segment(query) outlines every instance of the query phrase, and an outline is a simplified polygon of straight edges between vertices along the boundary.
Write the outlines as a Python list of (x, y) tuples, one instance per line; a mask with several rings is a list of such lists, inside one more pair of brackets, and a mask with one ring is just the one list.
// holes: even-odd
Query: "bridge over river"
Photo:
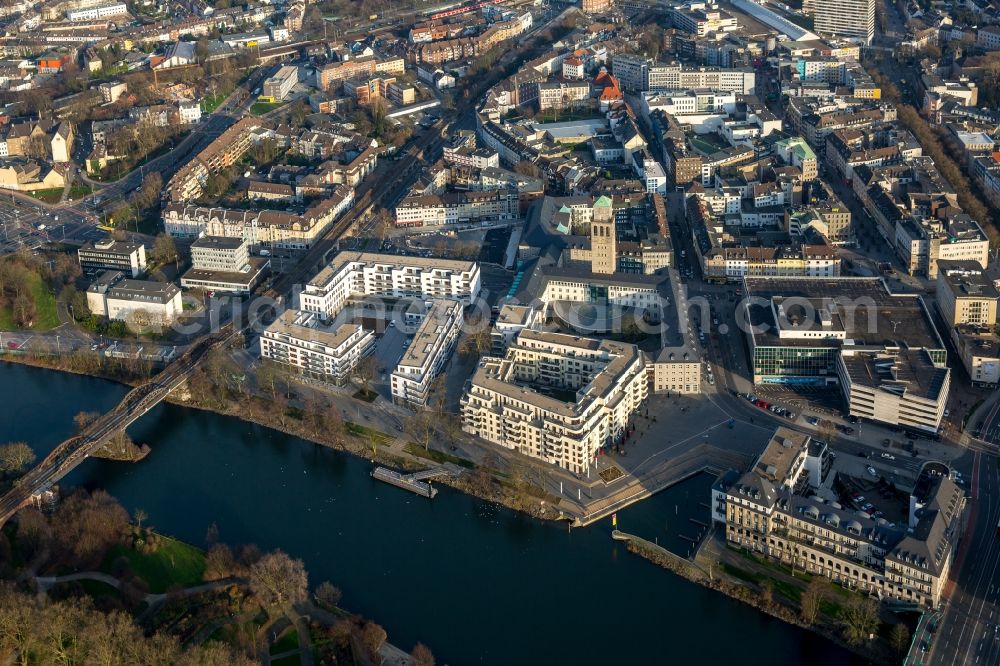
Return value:
[(42, 461), (17, 481), (17, 485), (0, 499), (0, 527), (21, 508), (30, 503), (33, 497), (43, 493), (65, 476), (84, 460), (102, 449), (110, 435), (127, 427), (154, 408), (170, 393), (186, 381), (209, 350), (223, 345), (233, 339), (239, 332), (230, 324), (215, 333), (205, 336), (146, 383), (131, 390), (116, 407), (89, 424), (78, 434), (62, 442)]

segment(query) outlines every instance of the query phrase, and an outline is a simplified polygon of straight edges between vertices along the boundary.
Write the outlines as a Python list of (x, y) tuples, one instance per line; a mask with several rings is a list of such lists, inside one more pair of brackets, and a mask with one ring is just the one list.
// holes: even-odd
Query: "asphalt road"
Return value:
[(996, 456), (977, 453), (970, 504), (970, 524), (962, 542), (956, 566), (960, 566), (953, 591), (946, 604), (942, 620), (933, 635), (917, 637), (921, 644), (916, 648), (928, 647), (930, 651), (928, 663), (955, 666), (993, 665), (1000, 663), (1000, 539), (997, 532), (997, 525), (1000, 520), (1000, 472)]

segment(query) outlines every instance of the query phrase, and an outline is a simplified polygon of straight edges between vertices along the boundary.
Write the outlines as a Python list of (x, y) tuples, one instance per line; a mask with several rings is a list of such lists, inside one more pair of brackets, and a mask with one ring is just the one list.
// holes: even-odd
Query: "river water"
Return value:
[[(609, 537), (610, 523), (569, 531), (563, 526), (540, 522), (444, 488), (433, 502), (370, 479), (368, 462), (236, 419), (163, 404), (129, 430), (135, 440), (150, 444), (153, 452), (137, 465), (90, 459), (62, 483), (105, 488), (131, 510), (143, 508), (156, 529), (202, 546), (208, 525), (217, 523), (221, 540), (231, 544), (256, 543), (263, 549), (280, 548), (305, 561), (312, 585), (328, 579), (344, 591), (343, 605), (384, 625), (392, 641), (407, 650), (419, 639), (430, 646), (441, 664), (696, 664), (839, 665), (862, 662), (833, 644), (675, 576), (631, 554)], [(0, 441), (25, 440), (42, 456), (72, 432), (74, 413), (108, 409), (126, 392), (123, 386), (101, 380), (0, 363)], [(685, 537), (698, 536), (689, 512), (704, 511), (710, 479), (697, 477), (619, 513), (619, 528), (685, 550)]]

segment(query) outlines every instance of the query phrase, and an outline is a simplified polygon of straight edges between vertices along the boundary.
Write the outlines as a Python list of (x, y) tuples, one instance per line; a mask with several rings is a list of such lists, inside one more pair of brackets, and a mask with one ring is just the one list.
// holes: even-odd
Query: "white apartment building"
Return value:
[(644, 90), (661, 91), (693, 90), (704, 89), (716, 91), (730, 91), (742, 94), (753, 94), (755, 90), (755, 71), (751, 68), (690, 67), (676, 63), (658, 64), (650, 64), (647, 69)]
[(427, 403), (432, 382), (444, 367), (459, 337), (464, 319), (462, 303), (456, 300), (436, 298), (428, 302), (429, 307), (413, 336), (413, 340), (404, 353), (390, 379), (392, 396), (395, 403), (410, 407), (420, 407)]
[(344, 323), (331, 328), (323, 327), (314, 313), (286, 310), (260, 335), (261, 357), (294, 368), (306, 376), (340, 385), (347, 382), (354, 367), (374, 350), (375, 335), (358, 324)]
[[(503, 358), (485, 357), (472, 378), (471, 387), (461, 400), (463, 430), (493, 443), (548, 462), (579, 474), (587, 473), (601, 447), (619, 440), (630, 423), (633, 414), (647, 397), (648, 387), (644, 357), (635, 345), (525, 329), (511, 343)], [(550, 389), (556, 389), (574, 396), (568, 400), (555, 397)]]
[(128, 15), (128, 10), (125, 3), (113, 3), (99, 6), (69, 10), (66, 14), (67, 20), (74, 22), (79, 22), (95, 20), (118, 16)]
[(201, 120), (202, 112), (200, 103), (195, 101), (183, 101), (178, 104), (178, 113), (180, 124), (198, 124)]
[(657, 92), (650, 92), (643, 95), (643, 107), (647, 114), (655, 110), (662, 110), (666, 113), (675, 116), (698, 114), (733, 114), (736, 109), (736, 93), (708, 90), (668, 90)]
[(814, 29), (820, 34), (857, 39), (868, 45), (872, 42), (874, 35), (875, 11), (875, 0), (814, 0), (812, 4), (815, 23)]
[(479, 266), (474, 262), (356, 252), (341, 252), (307, 284), (299, 297), (301, 309), (319, 314), (324, 319), (337, 314), (350, 296), (369, 296), (439, 298), (452, 298), (468, 306), (478, 297), (481, 281)]

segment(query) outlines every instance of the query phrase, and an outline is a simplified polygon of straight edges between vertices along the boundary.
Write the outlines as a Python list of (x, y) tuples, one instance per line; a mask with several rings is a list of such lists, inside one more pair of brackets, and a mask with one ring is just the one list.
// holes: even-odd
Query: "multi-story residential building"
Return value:
[(314, 312), (327, 319), (339, 312), (350, 296), (370, 296), (434, 298), (451, 298), (469, 306), (478, 296), (481, 283), (479, 267), (473, 262), (356, 252), (341, 252), (335, 256), (332, 262), (307, 283), (300, 295), (301, 310)]
[(113, 17), (128, 16), (128, 9), (125, 3), (110, 3), (94, 7), (73, 9), (66, 12), (66, 19), (72, 22), (77, 22), (92, 21)]
[(403, 199), (395, 209), (396, 225), (400, 227), (421, 226), (433, 226), (514, 220), (519, 217), (518, 192), (512, 189), (505, 188), (489, 191), (462, 191), (446, 192), (440, 195), (425, 195), (409, 196)]
[(100, 92), (103, 100), (107, 103), (111, 103), (115, 102), (126, 92), (128, 88), (126, 83), (121, 81), (112, 81), (99, 84), (98, 89)]
[(918, 220), (911, 217), (903, 217), (896, 222), (894, 245), (897, 253), (904, 263), (910, 275), (922, 274), (931, 279), (937, 279), (939, 261), (974, 261), (984, 269), (989, 263), (989, 238), (978, 223), (965, 214), (957, 214), (945, 220), (926, 218)]
[(172, 203), (165, 206), (162, 213), (165, 230), (170, 235), (182, 238), (196, 238), (203, 235), (232, 237), (245, 239), (252, 244), (262, 244), (291, 249), (306, 249), (337, 219), (354, 203), (354, 188), (343, 184), (334, 188), (330, 196), (315, 203), (302, 214), (268, 210), (237, 210)]
[(824, 576), (849, 589), (931, 608), (937, 607), (950, 572), (957, 542), (964, 525), (965, 493), (949, 477), (946, 466), (930, 462), (922, 469), (910, 498), (906, 522), (898, 526), (818, 497), (814, 492), (827, 477), (830, 456), (826, 444), (786, 428), (779, 428), (750, 469), (742, 474), (726, 474), (712, 489), (713, 520), (725, 526), (727, 541), (735, 547), (744, 548), (810, 574)]
[(435, 298), (427, 302), (427, 312), (415, 316), (420, 320), (411, 342), (405, 351), (390, 379), (391, 392), (395, 403), (410, 407), (420, 407), (427, 404), (433, 380), (440, 373), (454, 348), (461, 331), (463, 320), (463, 307), (460, 301), (448, 299)]
[[(524, 329), (511, 342), (502, 358), (486, 357), (481, 361), (461, 402), (463, 429), (490, 442), (551, 463), (578, 474), (587, 474), (600, 447), (620, 440), (631, 423), (634, 413), (648, 396), (648, 382), (643, 354), (632, 344)], [(552, 389), (558, 389), (567, 394), (565, 398), (556, 396)]]
[(88, 287), (87, 296), (88, 306), (92, 314), (114, 320), (126, 321), (140, 328), (150, 325), (161, 326), (173, 322), (182, 312), (181, 290), (175, 284), (125, 278), (121, 271), (105, 271)]
[(979, 264), (971, 261), (941, 261), (939, 265), (936, 306), (949, 330), (954, 345), (972, 382), (981, 386), (994, 386), (1000, 383), (1000, 336), (996, 334), (997, 308), (1000, 293)]
[(865, 44), (871, 44), (874, 37), (875, 9), (875, 0), (812, 0), (811, 4), (815, 23), (815, 30), (821, 34), (860, 39)]
[(997, 306), (1000, 295), (993, 283), (984, 273), (983, 267), (976, 262), (966, 261), (942, 261), (939, 265), (939, 271), (936, 283), (936, 305), (947, 326), (968, 325), (991, 327), (997, 323)]
[(110, 238), (98, 241), (85, 243), (78, 251), (78, 258), (81, 268), (85, 274), (91, 275), (104, 270), (120, 271), (134, 278), (138, 278), (144, 273), (147, 264), (145, 246), (140, 242), (117, 241)]
[(331, 63), (318, 69), (316, 74), (318, 87), (322, 90), (327, 90), (349, 79), (370, 79), (378, 73), (387, 74), (402, 74), (405, 70), (405, 62), (403, 58), (390, 58), (383, 60), (378, 60), (370, 56), (364, 56), (343, 61)]
[(987, 51), (991, 51), (1000, 49), (1000, 25), (987, 25), (976, 30), (976, 45)]
[(358, 324), (343, 323), (330, 327), (323, 326), (314, 313), (286, 310), (262, 332), (260, 337), (261, 357), (283, 365), (289, 366), (307, 377), (340, 385), (348, 381), (353, 370), (362, 359), (371, 354), (375, 346), (375, 335)]
[(475, 134), (470, 132), (459, 135), (443, 147), (443, 158), (445, 162), (451, 165), (476, 169), (485, 169), (491, 167), (499, 167), (499, 154), (494, 150), (487, 148), (477, 148)]

